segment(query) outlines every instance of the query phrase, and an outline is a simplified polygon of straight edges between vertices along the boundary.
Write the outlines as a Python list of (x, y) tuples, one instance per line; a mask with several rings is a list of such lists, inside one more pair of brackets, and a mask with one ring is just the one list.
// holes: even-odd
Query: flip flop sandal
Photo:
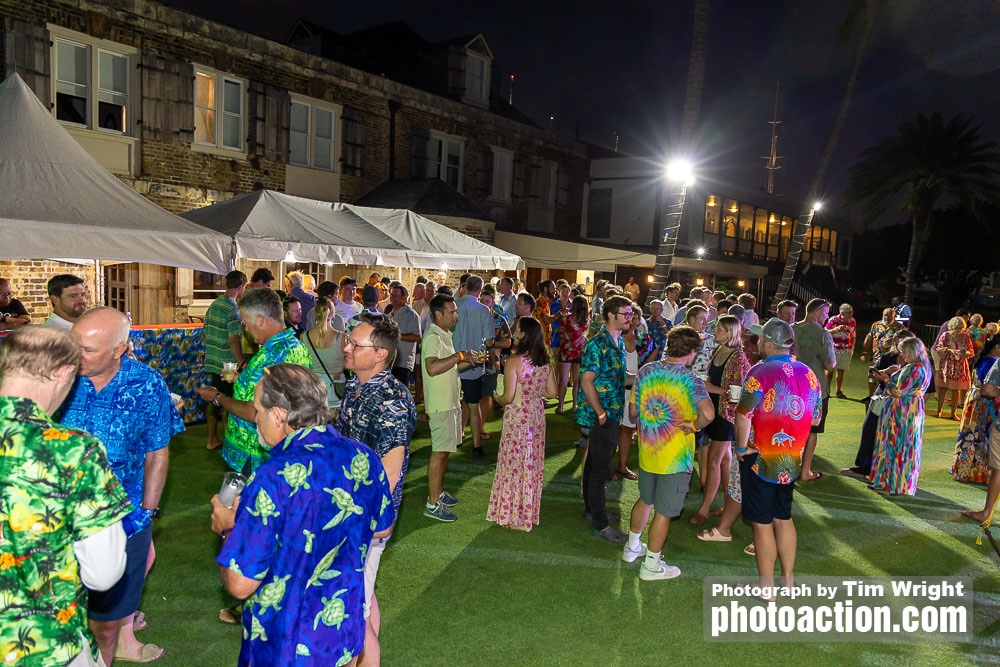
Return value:
[(140, 611), (136, 611), (133, 617), (133, 629), (137, 631), (142, 630), (148, 627), (148, 623), (145, 619), (144, 613)]
[(703, 525), (708, 521), (708, 517), (700, 513), (696, 513), (690, 519), (689, 523), (696, 526)]
[(717, 517), (715, 518), (722, 516), (723, 512), (723, 508), (715, 508), (710, 511), (709, 514), (712, 517)]
[(755, 546), (752, 542), (744, 548), (743, 552), (748, 555), (756, 557), (755, 556)]
[(231, 625), (241, 625), (242, 621), (241, 606), (235, 606), (235, 607), (219, 609), (218, 620), (224, 624)]
[(132, 657), (117, 653), (114, 654), (114, 662), (150, 663), (162, 657), (164, 653), (164, 649), (154, 644), (148, 643), (143, 644), (138, 657)]

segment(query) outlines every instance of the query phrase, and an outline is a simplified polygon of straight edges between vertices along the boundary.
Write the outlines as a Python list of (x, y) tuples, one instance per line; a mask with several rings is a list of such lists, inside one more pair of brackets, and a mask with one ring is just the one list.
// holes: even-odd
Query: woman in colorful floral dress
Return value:
[(956, 414), (956, 408), (964, 403), (965, 393), (971, 386), (969, 367), (969, 359), (974, 356), (972, 340), (967, 330), (965, 320), (960, 317), (954, 317), (949, 321), (947, 331), (941, 334), (935, 346), (940, 356), (940, 381), (936, 386), (938, 408), (936, 416), (941, 418), (946, 395), (951, 392), (951, 412), (949, 418), (953, 420), (961, 419)]
[(534, 318), (522, 317), (517, 320), (512, 333), (514, 352), (504, 365), (504, 395), (496, 394), (494, 399), (501, 405), (505, 405), (496, 471), (492, 487), (486, 519), (503, 527), (528, 532), (539, 523), (540, 504), (543, 482), (546, 426), (544, 411), (546, 397), (556, 397), (557, 383), (545, 347), (541, 325)]
[(583, 349), (589, 324), (588, 302), (585, 296), (574, 296), (566, 316), (562, 318), (559, 324), (559, 369), (556, 414), (562, 414), (565, 395), (567, 387), (571, 386), (573, 391), (571, 406), (575, 406), (579, 389), (579, 372)]
[(924, 344), (917, 338), (908, 338), (898, 345), (905, 364), (902, 368), (895, 366), (875, 373), (887, 379), (886, 394), (890, 397), (881, 416), (868, 486), (879, 493), (912, 495), (916, 494), (920, 466), (924, 420), (924, 394), (932, 377), (931, 367)]
[(963, 482), (988, 483), (990, 476), (990, 469), (988, 465), (989, 444), (988, 440), (990, 431), (998, 413), (997, 400), (981, 396), (982, 383), (1000, 355), (1000, 335), (994, 335), (984, 346), (974, 365), (972, 376), (972, 386), (967, 393), (951, 472), (955, 481)]

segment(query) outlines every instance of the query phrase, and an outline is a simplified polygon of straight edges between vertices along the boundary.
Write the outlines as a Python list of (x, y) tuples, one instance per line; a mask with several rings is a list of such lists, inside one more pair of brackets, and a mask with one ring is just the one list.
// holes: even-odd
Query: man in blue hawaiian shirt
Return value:
[[(414, 401), (408, 389), (391, 371), (390, 364), (398, 343), (400, 332), (395, 322), (390, 317), (380, 317), (362, 313), (362, 322), (348, 335), (344, 345), (344, 368), (355, 373), (347, 383), (336, 426), (342, 435), (367, 445), (378, 454), (385, 470), (397, 516), (402, 498), (402, 487), (408, 464), (409, 446), (416, 424), (416, 410)], [(391, 535), (373, 538), (368, 551), (365, 566), (366, 612), (367, 624), (364, 653), (361, 662), (367, 664), (380, 664), (379, 634), (380, 616), (374, 586), (382, 554)]]
[(143, 645), (136, 641), (129, 621), (137, 610), (145, 576), (152, 535), (152, 520), (156, 517), (168, 467), (168, 444), (174, 435), (184, 431), (184, 425), (171, 399), (169, 390), (158, 372), (126, 356), (130, 325), (125, 315), (112, 308), (100, 307), (83, 314), (73, 326), (72, 333), (79, 342), (81, 353), (80, 374), (65, 404), (62, 424), (90, 432), (104, 444), (112, 470), (121, 482), (135, 509), (122, 521), (127, 537), (127, 569), (120, 581), (107, 592), (91, 592), (88, 599), (90, 625), (106, 663), (116, 659), (148, 661), (160, 656), (164, 650), (152, 644)]
[(612, 516), (606, 510), (605, 486), (612, 476), (611, 457), (618, 440), (618, 428), (623, 415), (625, 391), (625, 346), (621, 336), (622, 330), (628, 326), (631, 316), (631, 302), (625, 297), (616, 295), (608, 298), (602, 308), (603, 326), (596, 336), (588, 340), (584, 347), (580, 371), (581, 390), (577, 399), (576, 422), (590, 432), (588, 451), (583, 473), (583, 486), (585, 502), (585, 518), (591, 521), (594, 534), (614, 544), (624, 544), (628, 536), (611, 524)]
[(368, 447), (343, 436), (328, 424), (327, 389), (313, 372), (290, 363), (269, 367), (255, 389), (254, 403), (259, 434), (271, 451), (248, 484), (236, 509), (227, 509), (213, 496), (212, 528), (225, 540), (217, 559), (223, 584), (236, 598), (247, 599), (243, 609), (244, 636), (238, 665), (308, 665), (327, 666), (352, 664), (364, 646), (364, 562), (373, 537), (385, 537), (396, 519), (389, 484), (379, 456)]

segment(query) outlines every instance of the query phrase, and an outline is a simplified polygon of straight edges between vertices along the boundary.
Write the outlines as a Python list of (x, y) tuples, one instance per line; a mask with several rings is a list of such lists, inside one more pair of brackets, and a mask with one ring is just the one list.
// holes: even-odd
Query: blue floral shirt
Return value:
[(414, 401), (408, 389), (386, 369), (372, 377), (368, 382), (361, 384), (357, 376), (353, 375), (347, 383), (336, 423), (337, 430), (344, 436), (363, 443), (375, 451), (381, 458), (397, 447), (404, 447), (404, 459), (399, 481), (396, 485), (392, 495), (394, 508), (397, 512), (402, 498), (403, 481), (408, 467), (409, 445), (416, 426), (417, 416)]
[(128, 537), (135, 535), (151, 523), (150, 514), (141, 508), (143, 492), (145, 458), (148, 453), (167, 447), (172, 437), (185, 430), (183, 422), (171, 399), (169, 390), (158, 372), (144, 364), (123, 355), (119, 370), (108, 384), (98, 393), (89, 378), (78, 376), (64, 405), (61, 420), (62, 425), (86, 431), (101, 441), (106, 450), (111, 469), (121, 482), (134, 508), (123, 520), (123, 527)]
[(664, 319), (655, 322), (651, 317), (647, 319), (648, 331), (654, 345), (654, 360), (660, 359), (665, 349), (667, 333), (671, 327), (670, 323)]
[[(595, 373), (594, 383), (601, 405), (607, 413), (607, 419), (616, 423), (620, 421), (623, 414), (625, 390), (625, 343), (620, 335), (617, 344), (606, 328), (602, 327), (596, 336), (588, 340), (584, 346), (580, 369), (581, 374), (588, 371)], [(597, 417), (587, 401), (584, 392), (580, 391), (577, 399), (576, 422), (582, 426), (591, 427), (597, 423)]]
[(238, 665), (314, 665), (323, 667), (347, 664), (363, 649), (366, 623), (364, 616), (364, 564), (372, 535), (391, 526), (395, 518), (388, 483), (378, 455), (366, 446), (342, 436), (330, 425), (296, 431), (272, 450), (270, 459), (261, 464), (245, 489), (235, 517), (235, 525), (217, 557), (218, 564), (244, 576), (263, 583), (242, 607), (244, 632)]

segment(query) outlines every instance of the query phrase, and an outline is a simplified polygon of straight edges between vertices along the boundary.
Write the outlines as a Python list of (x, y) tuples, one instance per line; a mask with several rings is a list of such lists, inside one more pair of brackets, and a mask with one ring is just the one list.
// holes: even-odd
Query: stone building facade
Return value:
[[(544, 131), (496, 99), (497, 87), (488, 83), (492, 57), (483, 37), (440, 45), (446, 88), (431, 91), (337, 61), (302, 40), (293, 48), (147, 0), (0, 0), (0, 48), (4, 78), (16, 70), (53, 114), (98, 161), (142, 195), (176, 214), (261, 187), (328, 201), (352, 202), (382, 183), (396, 179), (441, 178), (487, 214), (485, 219), (452, 225), (491, 243), (495, 229), (574, 235), (579, 233), (586, 185), (586, 155), (583, 146)], [(94, 283), (94, 300), (132, 311), (137, 324), (183, 320), (209, 302), (219, 280), (183, 269), (135, 267)], [(366, 271), (366, 267), (304, 267), (321, 279)], [(109, 284), (131, 280), (124, 292), (135, 303), (109, 298)], [(17, 292), (34, 300), (34, 283), (16, 284)], [(0, 263), (0, 270), (16, 276), (20, 270)]]

